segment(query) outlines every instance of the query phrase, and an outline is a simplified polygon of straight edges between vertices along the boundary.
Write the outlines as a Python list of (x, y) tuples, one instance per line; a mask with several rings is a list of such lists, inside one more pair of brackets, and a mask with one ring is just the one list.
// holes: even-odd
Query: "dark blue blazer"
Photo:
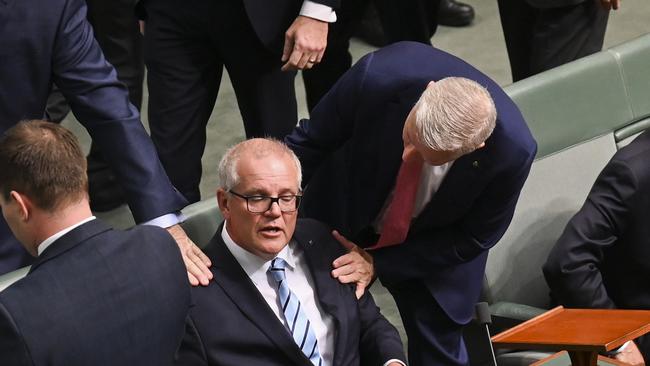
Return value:
[[(193, 298), (195, 305), (190, 312), (186, 335), (180, 350), (177, 365), (214, 365), (279, 366), (296, 365), (311, 366), (310, 362), (301, 352), (284, 326), (278, 319), (245, 272), (223, 242), (220, 227), (205, 252), (213, 262), (212, 271), (215, 277), (208, 287), (197, 287), (193, 289)], [(391, 359), (405, 360), (401, 341), (395, 328), (382, 316), (368, 292), (357, 302), (353, 286), (341, 284), (330, 275), (333, 260), (345, 252), (324, 225), (313, 220), (299, 220), (294, 237), (297, 243), (302, 247), (315, 284), (315, 290), (323, 310), (333, 316), (336, 328), (334, 365), (341, 366), (364, 365), (380, 365)]]
[[(86, 6), (84, 0), (0, 0), (0, 134), (23, 119), (42, 119), (52, 83), (55, 82), (67, 99), (76, 117), (86, 128), (105, 155), (106, 160), (117, 174), (128, 195), (128, 201), (136, 222), (143, 222), (162, 215), (179, 210), (186, 205), (186, 201), (171, 184), (158, 160), (154, 147), (140, 121), (138, 111), (129, 102), (127, 89), (117, 78), (114, 69), (104, 58), (86, 18)], [(8, 236), (8, 231), (2, 222), (0, 226), (0, 274), (21, 266), (16, 258), (17, 242)]]
[(496, 83), (467, 63), (445, 52), (419, 43), (401, 42), (365, 56), (339, 80), (313, 111), (311, 120), (303, 120), (286, 141), (303, 163), (304, 182), (308, 183), (301, 210), (304, 215), (324, 221), (355, 240), (376, 218), (392, 188), (400, 166), (403, 147), (402, 130), (407, 115), (429, 82), (454, 75), (474, 80), (488, 89), (496, 105), (498, 117), (495, 129), (483, 148), (457, 159), (431, 201), (413, 222), (406, 241), (401, 245), (374, 251), (375, 266), (380, 280), (387, 285), (414, 280), (423, 282), (441, 306), (455, 322), (462, 323), (469, 321), (480, 292), (488, 249), (500, 239), (510, 223), (520, 191), (527, 176), (536, 151), (536, 144), (518, 108)]
[(128, 231), (113, 230), (97, 219), (74, 229), (57, 240), (38, 257), (27, 276), (0, 293), (0, 363), (4, 366), (28, 365), (32, 366), (145, 365), (170, 365), (181, 341), (185, 321), (190, 304), (190, 291), (185, 268), (176, 243), (165, 230), (150, 226), (136, 227)]

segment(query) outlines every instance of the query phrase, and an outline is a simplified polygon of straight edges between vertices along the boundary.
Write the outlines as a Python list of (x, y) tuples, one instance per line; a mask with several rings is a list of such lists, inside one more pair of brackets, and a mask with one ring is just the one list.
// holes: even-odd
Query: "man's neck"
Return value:
[(77, 224), (93, 216), (87, 200), (83, 199), (82, 201), (68, 205), (61, 209), (57, 209), (56, 212), (50, 212), (42, 211), (34, 212), (34, 222), (39, 224), (35, 231), (34, 244), (37, 247), (48, 238), (59, 232)]

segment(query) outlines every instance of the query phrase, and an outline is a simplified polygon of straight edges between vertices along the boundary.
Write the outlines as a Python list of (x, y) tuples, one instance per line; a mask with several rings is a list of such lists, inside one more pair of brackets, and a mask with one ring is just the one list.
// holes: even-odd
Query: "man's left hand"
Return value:
[(349, 250), (349, 253), (337, 258), (333, 263), (334, 270), (332, 272), (332, 276), (337, 279), (342, 283), (356, 283), (356, 290), (355, 292), (357, 299), (361, 298), (365, 290), (371, 283), (374, 276), (374, 268), (372, 256), (352, 242), (347, 239), (335, 230), (331, 233), (341, 244)]
[(298, 16), (294, 21), (285, 34), (285, 41), (281, 60), (286, 63), (282, 66), (281, 71), (309, 69), (320, 62), (324, 54), (327, 45), (328, 23), (320, 20), (304, 16)]
[(213, 277), (212, 273), (208, 268), (211, 264), (210, 260), (187, 235), (180, 225), (177, 224), (167, 228), (167, 230), (172, 236), (178, 245), (182, 255), (183, 260), (187, 269), (188, 277), (189, 281), (192, 286), (197, 286), (200, 284), (206, 286)]

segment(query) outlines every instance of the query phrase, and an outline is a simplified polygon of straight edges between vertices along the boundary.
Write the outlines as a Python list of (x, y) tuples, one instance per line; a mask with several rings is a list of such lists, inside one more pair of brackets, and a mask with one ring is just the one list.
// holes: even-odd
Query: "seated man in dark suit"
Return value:
[[(543, 268), (544, 274), (554, 300), (567, 307), (594, 308), (650, 309), (650, 224), (650, 131), (646, 131), (627, 146), (618, 151), (600, 174), (580, 211), (571, 219), (562, 235), (551, 252)], [(644, 360), (650, 360), (650, 336), (645, 336), (629, 344), (615, 356), (618, 360), (631, 364), (641, 364)]]
[(0, 363), (4, 366), (28, 365), (32, 366), (171, 365), (183, 335), (184, 325), (190, 305), (190, 290), (180, 252), (172, 237), (163, 229), (152, 226), (139, 226), (127, 231), (115, 231), (91, 215), (88, 199), (85, 157), (72, 133), (56, 124), (41, 121), (21, 122), (7, 131), (0, 141), (0, 203), (3, 215), (15, 235), (31, 255), (38, 256), (27, 276), (0, 293)]
[(300, 197), (301, 170), (299, 161), (287, 147), (279, 142), (265, 139), (254, 139), (240, 143), (228, 151), (219, 165), (220, 186), (216, 195), (225, 221), (205, 250), (213, 263), (214, 281), (207, 287), (193, 288), (193, 298), (196, 304), (191, 310), (185, 338), (179, 354), (178, 365), (338, 365), (405, 365), (402, 344), (396, 329), (380, 314), (369, 292), (357, 299), (354, 286), (341, 284), (330, 275), (333, 260), (347, 251), (332, 236), (328, 228), (313, 220), (296, 220)]

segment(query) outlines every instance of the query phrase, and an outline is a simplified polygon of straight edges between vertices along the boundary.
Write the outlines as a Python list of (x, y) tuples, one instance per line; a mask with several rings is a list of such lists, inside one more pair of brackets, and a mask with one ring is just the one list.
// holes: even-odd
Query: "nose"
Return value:
[(266, 216), (273, 217), (277, 217), (281, 216), (282, 213), (278, 201), (273, 201), (270, 206), (268, 210), (264, 212), (265, 217)]

